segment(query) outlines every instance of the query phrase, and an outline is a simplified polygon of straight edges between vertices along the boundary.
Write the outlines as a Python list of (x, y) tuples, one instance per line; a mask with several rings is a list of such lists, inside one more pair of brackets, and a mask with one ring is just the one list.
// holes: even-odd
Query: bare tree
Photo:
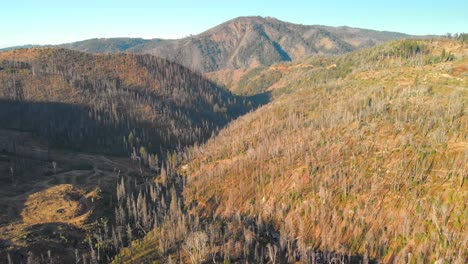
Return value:
[(269, 245), (267, 245), (268, 253), (269, 257), (272, 263), (275, 264), (276, 262), (277, 253), (278, 249), (276, 245), (267, 244)]
[(206, 233), (201, 231), (197, 231), (199, 232), (190, 233), (187, 237), (183, 245), (183, 247), (184, 251), (188, 254), (190, 258), (192, 263), (199, 263), (204, 260), (204, 256), (206, 255), (208, 249), (207, 245), (208, 239), (208, 237)]

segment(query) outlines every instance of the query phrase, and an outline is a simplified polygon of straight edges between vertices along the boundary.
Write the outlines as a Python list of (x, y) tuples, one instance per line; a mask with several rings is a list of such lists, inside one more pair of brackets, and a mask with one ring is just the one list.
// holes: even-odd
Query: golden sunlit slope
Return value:
[[(405, 62), (408, 55), (407, 51), (403, 51), (402, 43), (406, 43), (411, 51), (411, 45), (416, 45), (417, 41), (392, 42), (373, 48), (366, 49), (343, 56), (313, 56), (304, 58), (292, 63), (280, 63), (267, 67), (263, 66), (255, 68), (244, 68), (232, 70), (226, 69), (212, 72), (204, 73), (204, 76), (221, 86), (225, 87), (236, 94), (245, 95), (251, 95), (266, 92), (272, 92), (274, 96), (282, 93), (286, 91), (291, 87), (295, 87), (294, 83), (301, 82), (309, 85), (311, 84), (323, 83), (331, 79), (342, 78), (352, 71), (365, 71), (371, 67), (371, 71), (384, 67), (389, 63), (397, 65)], [(418, 59), (413, 58), (410, 63), (414, 66), (423, 65), (427, 65), (440, 62), (444, 51), (445, 53), (445, 60), (450, 59), (450, 56), (462, 56), (466, 47), (455, 41), (424, 41), (424, 50), (419, 51), (425, 56), (418, 56)]]
[(204, 145), (189, 150), (189, 162), (180, 169), (189, 177), (185, 191), (186, 204), (198, 204), (191, 212), (226, 217), (238, 214), (272, 220), (282, 239), (297, 242), (298, 250), (305, 254), (308, 248), (365, 255), (386, 263), (426, 263), (438, 260), (451, 263), (466, 263), (468, 256), (467, 246), (468, 150), (468, 45), (458, 41), (441, 40), (437, 41), (399, 41), (332, 59), (328, 58), (321, 68), (315, 65), (317, 57), (305, 62), (312, 67), (294, 67), (288, 64), (276, 88), (281, 92), (273, 102), (235, 121)]

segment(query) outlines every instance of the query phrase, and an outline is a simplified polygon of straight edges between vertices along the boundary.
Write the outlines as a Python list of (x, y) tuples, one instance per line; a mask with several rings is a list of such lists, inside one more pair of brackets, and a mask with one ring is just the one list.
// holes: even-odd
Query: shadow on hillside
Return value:
[(291, 57), (289, 55), (277, 42), (274, 41), (272, 42), (274, 47), (281, 57), (282, 61), (292, 61)]
[[(152, 175), (143, 168), (144, 176), (140, 176), (138, 165), (132, 163), (130, 167), (123, 163), (114, 162), (101, 165), (99, 157), (89, 163), (86, 158), (95, 156), (74, 153), (46, 151), (32, 141), (31, 154), (25, 147), (20, 154), (5, 152), (0, 153), (0, 260), (6, 260), (6, 255), (8, 251), (16, 263), (25, 263), (30, 250), (35, 256), (46, 255), (49, 249), (57, 259), (56, 263), (74, 263), (74, 251), (76, 247), (82, 254), (88, 252), (85, 229), (81, 229), (82, 225), (75, 226), (62, 222), (54, 222), (40, 223), (41, 219), (35, 216), (35, 210), (49, 210), (48, 217), (55, 213), (58, 219), (63, 219), (63, 212), (58, 210), (52, 205), (53, 210), (49, 209), (46, 196), (40, 196), (44, 199), (30, 199), (32, 194), (37, 194), (53, 187), (64, 184), (70, 184), (87, 195), (98, 187), (102, 192), (102, 198), (85, 207), (77, 207), (74, 217), (80, 218), (82, 213), (79, 209), (93, 208), (90, 215), (83, 219), (87, 225), (103, 217), (112, 219), (113, 206), (111, 202), (114, 195), (115, 185), (119, 177), (138, 177), (139, 182), (143, 178)], [(0, 141), (5, 141), (6, 136), (10, 135), (10, 141), (19, 140), (29, 145), (31, 141), (26, 132), (6, 131), (0, 129)], [(36, 221), (39, 223), (26, 226), (21, 223), (28, 216), (28, 223)], [(57, 162), (57, 174), (54, 174), (52, 160)], [(63, 199), (77, 199), (69, 198), (70, 192), (63, 192)], [(10, 174), (10, 168), (14, 168), (14, 178)], [(27, 246), (21, 247), (17, 245), (23, 243)], [(47, 152), (50, 156), (40, 156)], [(25, 210), (27, 204), (28, 208), (33, 210)], [(103, 171), (111, 167), (108, 172)], [(118, 172), (112, 171), (113, 167)], [(120, 158), (116, 160), (124, 160)]]
[[(27, 248), (18, 246), (14, 246), (7, 251), (0, 248), (0, 259), (7, 260), (8, 253), (13, 263), (24, 263), (28, 262), (28, 258), (31, 258), (32, 262), (30, 263), (75, 263), (75, 248), (79, 252), (83, 252), (87, 250), (86, 245), (82, 242), (87, 237), (84, 231), (71, 225), (62, 223), (47, 223), (45, 224), (39, 224), (31, 226), (25, 229), (21, 239), (28, 244)], [(46, 258), (47, 262), (40, 262)], [(49, 259), (48, 252), (50, 250), (50, 257)]]
[[(32, 194), (62, 183), (54, 181), (54, 174), (53, 161), (58, 163), (58, 170), (79, 170), (95, 173), (93, 166), (82, 166), (77, 159), (72, 165), (70, 159), (65, 156), (60, 160), (61, 154), (51, 150), (66, 149), (68, 153), (78, 151), (111, 155), (130, 156), (129, 151), (122, 145), (122, 138), (126, 137), (132, 131), (142, 135), (146, 135), (146, 140), (157, 146), (156, 150), (162, 153), (179, 149), (188, 146), (195, 142), (188, 140), (184, 141), (172, 135), (163, 135), (164, 131), (157, 132), (159, 124), (152, 124), (146, 121), (132, 119), (127, 113), (122, 113), (126, 122), (119, 122), (114, 120), (109, 113), (103, 112), (98, 116), (94, 116), (92, 110), (83, 106), (53, 102), (38, 102), (16, 101), (0, 99), (0, 221), (0, 228), (22, 220), (21, 213), (24, 209), (26, 200)], [(52, 234), (71, 229), (68, 225), (61, 223), (48, 223), (29, 227), (24, 231), (27, 236), (26, 241), (31, 241), (31, 247), (12, 250), (19, 253), (13, 258), (21, 261), (22, 257), (27, 257), (27, 251), (32, 250), (36, 253), (47, 253), (38, 246), (42, 242), (46, 248), (49, 244), (40, 235), (46, 235), (53, 229)], [(221, 128), (225, 126), (232, 120), (270, 101), (270, 93), (265, 93), (249, 97), (236, 97), (239, 101), (230, 115), (231, 119), (214, 120), (218, 116), (210, 116)], [(213, 132), (208, 131), (200, 138), (200, 142), (204, 142)], [(13, 241), (8, 241), (2, 236), (0, 245), (10, 245)], [(2, 257), (6, 254), (5, 248), (0, 248), (0, 253)], [(55, 247), (59, 250), (60, 243), (50, 245)], [(80, 240), (81, 236), (75, 236), (75, 240)], [(81, 185), (77, 182), (71, 185)], [(64, 245), (70, 245), (68, 240)]]
[(271, 92), (267, 91), (269, 92), (266, 92), (262, 93), (247, 97), (249, 101), (250, 101), (254, 102), (254, 106), (252, 110), (254, 110), (259, 107), (269, 103), (271, 100)]
[[(101, 150), (98, 152), (117, 154), (124, 150), (120, 147), (118, 148), (114, 145), (118, 142), (113, 137), (131, 130), (124, 125), (110, 122), (110, 114), (104, 112), (98, 116), (93, 116), (90, 109), (82, 106), (53, 102), (37, 102), (15, 101), (0, 99), (0, 128), (28, 132), (48, 143), (49, 146), (56, 148), (63, 148), (81, 151)], [(13, 142), (6, 146), (2, 145), (8, 151), (16, 153), (17, 149)], [(121, 146), (121, 138), (118, 145)]]
[[(101, 110), (94, 109), (81, 105), (52, 102), (37, 102), (0, 99), (0, 128), (13, 130), (30, 132), (35, 136), (45, 140), (51, 148), (115, 155), (130, 156), (131, 149), (121, 140), (132, 132), (138, 139), (140, 146), (144, 146), (151, 153), (159, 154), (159, 158), (169, 152), (178, 149), (182, 149), (195, 143), (203, 143), (212, 135), (215, 130), (223, 128), (231, 121), (269, 102), (271, 98), (270, 92), (247, 97), (235, 96), (228, 108), (223, 110), (226, 112), (217, 112), (213, 109), (201, 109), (196, 111), (184, 106), (169, 106), (163, 119), (172, 118), (172, 120), (162, 122), (158, 120), (154, 121), (147, 120), (123, 111), (117, 113), (108, 111), (104, 105)], [(9, 142), (0, 142), (0, 150), (5, 149), (5, 144), (10, 146), (5, 150), (16, 153), (17, 149)], [(185, 120), (184, 115), (192, 120)], [(171, 104), (170, 100), (167, 104)]]
[[(230, 232), (236, 233), (236, 228), (239, 233), (245, 232), (248, 230), (256, 234), (255, 240), (259, 242), (264, 249), (259, 252), (254, 252), (258, 249), (251, 245), (249, 259), (259, 263), (259, 259), (251, 258), (257, 256), (263, 256), (260, 260), (262, 263), (270, 263), (268, 251), (268, 246), (273, 245), (278, 249), (276, 257), (276, 263), (309, 263), (324, 264), (333, 263), (360, 264), (364, 263), (375, 264), (379, 263), (377, 259), (370, 259), (364, 256), (356, 254), (343, 254), (332, 251), (325, 251), (309, 247), (305, 249), (298, 244), (298, 240), (287, 237), (282, 239), (286, 242), (287, 246), (281, 247), (281, 233), (275, 227), (276, 225), (271, 221), (263, 222), (259, 225), (257, 219), (248, 216), (238, 216), (230, 218), (225, 218), (221, 220), (223, 225), (227, 227), (224, 231), (223, 235), (230, 237)], [(242, 257), (234, 257), (230, 261), (242, 263), (247, 260)], [(224, 258), (218, 258), (221, 264)], [(238, 217), (242, 219), (240, 222)]]
[[(25, 203), (31, 195), (57, 185), (67, 183), (59, 181), (55, 175), (69, 171), (81, 171), (83, 175), (95, 175), (92, 184), (88, 182), (69, 183), (75, 186), (89, 190), (98, 186), (105, 190), (99, 182), (105, 182), (92, 165), (84, 164), (84, 160), (80, 160), (73, 151), (82, 151), (108, 153), (122, 155), (126, 149), (115, 147), (122, 146), (122, 139), (116, 139), (129, 131), (126, 124), (107, 122), (93, 118), (88, 109), (80, 106), (58, 103), (23, 102), (4, 100), (0, 100), (0, 227), (5, 233), (0, 234), (0, 258), (6, 261), (7, 250), (13, 252), (14, 263), (25, 263), (28, 257), (27, 252), (31, 251), (35, 254), (46, 254), (50, 248), (54, 253), (63, 250), (72, 252), (76, 245), (80, 247), (84, 240), (84, 230), (62, 223), (50, 223), (30, 226), (25, 229), (16, 223), (22, 223), (22, 213), (25, 208)], [(9, 237), (15, 237), (25, 241), (28, 246), (24, 248), (14, 246)], [(101, 215), (106, 208), (102, 208), (99, 212), (93, 212), (89, 219), (94, 219)], [(49, 147), (74, 150), (66, 152), (60, 152), (52, 151)], [(108, 187), (107, 192), (112, 192), (114, 188)], [(54, 169), (53, 162), (58, 164)], [(49, 239), (53, 239), (53, 243), (49, 243)]]

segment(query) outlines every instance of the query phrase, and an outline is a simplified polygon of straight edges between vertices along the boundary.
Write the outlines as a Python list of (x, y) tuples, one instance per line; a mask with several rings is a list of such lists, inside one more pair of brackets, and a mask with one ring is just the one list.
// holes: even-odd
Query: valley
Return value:
[(468, 259), (468, 184), (468, 43), (464, 34), (454, 37), (427, 37), (346, 27), (308, 26), (285, 22), (269, 17), (240, 17), (219, 25), (200, 34), (174, 40), (125, 38), (95, 39), (55, 46), (15, 48), (0, 52), (0, 263), (382, 263), (466, 263)]

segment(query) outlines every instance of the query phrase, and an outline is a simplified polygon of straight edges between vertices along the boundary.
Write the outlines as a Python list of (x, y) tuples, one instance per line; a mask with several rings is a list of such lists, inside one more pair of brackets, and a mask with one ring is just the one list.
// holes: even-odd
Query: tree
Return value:
[(203, 261), (208, 249), (207, 245), (208, 239), (208, 237), (206, 233), (202, 231), (197, 231), (199, 232), (194, 232), (189, 234), (185, 240), (183, 247), (184, 251), (188, 254), (193, 264), (202, 262)]
[(52, 161), (52, 165), (54, 172), (54, 176), (57, 172), (57, 163), (54, 161)]
[(12, 182), (14, 187), (16, 187), (16, 182), (14, 176), (14, 168), (12, 167), (10, 167), (10, 172), (11, 180)]
[(268, 253), (269, 257), (272, 263), (275, 264), (276, 262), (276, 258), (278, 249), (276, 245), (273, 245), (273, 246), (270, 244), (267, 245)]

